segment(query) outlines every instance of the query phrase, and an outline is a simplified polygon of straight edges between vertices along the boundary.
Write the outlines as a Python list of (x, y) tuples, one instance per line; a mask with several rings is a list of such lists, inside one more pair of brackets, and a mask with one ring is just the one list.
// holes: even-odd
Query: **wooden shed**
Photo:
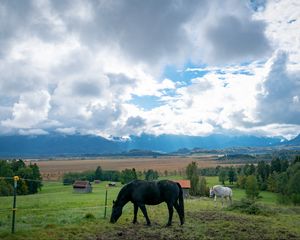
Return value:
[(191, 187), (190, 180), (176, 180), (175, 182), (179, 183), (181, 186), (183, 190), (183, 194), (184, 198), (188, 198), (189, 196), (189, 191)]
[(73, 187), (74, 193), (91, 193), (92, 191), (92, 186), (90, 182), (88, 181), (75, 181), (75, 184), (74, 182)]

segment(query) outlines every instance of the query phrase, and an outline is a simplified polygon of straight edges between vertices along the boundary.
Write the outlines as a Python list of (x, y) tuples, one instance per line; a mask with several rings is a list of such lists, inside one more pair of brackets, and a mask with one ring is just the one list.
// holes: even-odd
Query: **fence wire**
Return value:
[[(35, 212), (44, 211), (60, 211), (63, 209), (59, 208), (23, 208), (18, 207), (16, 210), (19, 212), (20, 211), (31, 211)], [(70, 208), (65, 208), (62, 210), (80, 210), (93, 209), (110, 208), (113, 206), (111, 205), (105, 205), (101, 204), (93, 207), (88, 207)], [(45, 183), (57, 183), (62, 184), (62, 181), (48, 180), (40, 180), (24, 178), (20, 177), (18, 181), (22, 180), (23, 181), (27, 181)], [(11, 212), (12, 210), (12, 208), (2, 208), (1, 210), (0, 208), (0, 213)], [(3, 175), (0, 179), (7, 180), (14, 180), (14, 177), (3, 177)], [(11, 196), (2, 196), (5, 197), (13, 197)], [(16, 195), (19, 196), (26, 196), (24, 195)]]

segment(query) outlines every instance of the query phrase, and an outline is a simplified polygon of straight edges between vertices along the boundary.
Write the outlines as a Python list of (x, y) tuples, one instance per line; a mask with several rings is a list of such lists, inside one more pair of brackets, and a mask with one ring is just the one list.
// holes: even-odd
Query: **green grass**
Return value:
[[(147, 206), (148, 213), (152, 223), (151, 227), (144, 226), (145, 221), (140, 211), (138, 217), (139, 224), (135, 225), (131, 223), (133, 216), (133, 206), (129, 203), (124, 207), (122, 216), (117, 223), (113, 225), (108, 222), (111, 211), (111, 203), (116, 197), (120, 189), (120, 185), (114, 188), (108, 188), (108, 199), (107, 218), (103, 219), (104, 213), (106, 183), (93, 185), (93, 193), (87, 194), (76, 194), (72, 192), (72, 186), (64, 186), (60, 183), (46, 183), (39, 194), (17, 197), (17, 209), (16, 233), (11, 235), (11, 215), (12, 197), (0, 197), (0, 239), (109, 239), (224, 239), (300, 239), (300, 208), (287, 206), (283, 207), (276, 204), (276, 195), (268, 192), (261, 193), (260, 203), (264, 204), (275, 213), (270, 216), (255, 216), (229, 211), (222, 209), (220, 203), (215, 207), (212, 199), (206, 198), (185, 200), (186, 223), (180, 227), (178, 216), (174, 212), (173, 226), (169, 228), (164, 227), (167, 221), (168, 213), (166, 205), (162, 204), (155, 206)], [(233, 188), (234, 201), (239, 200), (245, 196), (244, 190)], [(209, 186), (219, 183), (216, 177), (207, 177)]]

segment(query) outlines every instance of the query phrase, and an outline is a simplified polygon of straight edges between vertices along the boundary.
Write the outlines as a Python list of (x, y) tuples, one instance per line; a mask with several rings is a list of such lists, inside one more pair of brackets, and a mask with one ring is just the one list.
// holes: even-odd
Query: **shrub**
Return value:
[(8, 196), (13, 194), (13, 186), (12, 188), (11, 184), (7, 183), (5, 180), (1, 180), (0, 178), (0, 196)]
[(95, 216), (91, 213), (86, 213), (84, 217), (86, 219), (95, 219)]
[(274, 211), (265, 206), (262, 206), (258, 204), (254, 201), (250, 199), (243, 199), (239, 202), (234, 202), (229, 208), (228, 206), (228, 210), (237, 210), (243, 213), (244, 213), (252, 215), (270, 215), (274, 214)]
[(297, 194), (295, 193), (291, 195), (291, 200), (294, 205), (300, 205), (300, 194)]

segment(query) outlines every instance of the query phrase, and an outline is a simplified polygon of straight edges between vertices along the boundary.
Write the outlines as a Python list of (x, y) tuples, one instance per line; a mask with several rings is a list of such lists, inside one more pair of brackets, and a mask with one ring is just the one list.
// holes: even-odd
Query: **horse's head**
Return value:
[(210, 188), (210, 197), (214, 197), (215, 193), (213, 188)]
[(120, 216), (121, 216), (122, 212), (122, 206), (116, 202), (114, 200), (113, 202), (112, 212), (110, 220), (111, 223), (116, 223)]

